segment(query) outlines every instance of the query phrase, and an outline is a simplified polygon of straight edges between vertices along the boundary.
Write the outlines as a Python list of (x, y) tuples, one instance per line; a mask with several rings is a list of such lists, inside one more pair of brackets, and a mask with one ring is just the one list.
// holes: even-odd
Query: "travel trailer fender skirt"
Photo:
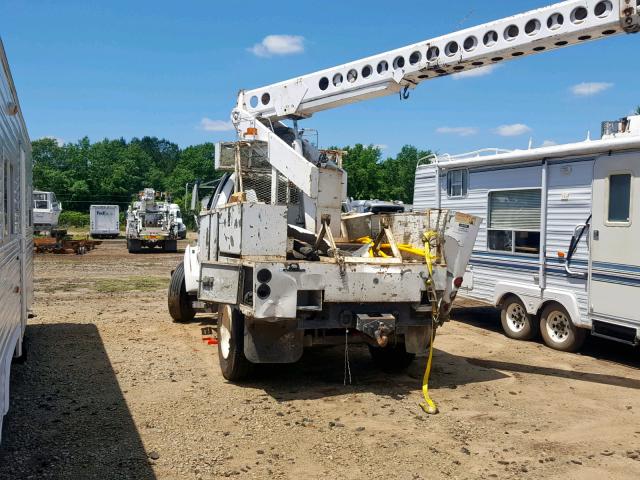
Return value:
[(538, 316), (545, 304), (554, 301), (562, 305), (567, 311), (571, 317), (572, 322), (577, 326), (590, 327), (589, 319), (581, 317), (577, 299), (571, 292), (553, 289), (547, 289), (541, 290), (538, 286), (513, 283), (500, 282), (495, 286), (493, 304), (498, 306), (510, 295), (514, 295), (520, 298), (520, 299), (527, 309), (527, 313)]

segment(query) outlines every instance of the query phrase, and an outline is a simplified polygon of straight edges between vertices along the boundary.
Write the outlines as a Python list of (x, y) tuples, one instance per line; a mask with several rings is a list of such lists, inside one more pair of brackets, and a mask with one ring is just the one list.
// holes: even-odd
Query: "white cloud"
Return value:
[(228, 121), (217, 120), (213, 120), (207, 117), (201, 118), (200, 127), (203, 131), (215, 132), (219, 132), (235, 130), (232, 122)]
[(295, 35), (268, 35), (261, 42), (256, 44), (248, 49), (253, 54), (260, 57), (270, 57), (274, 55), (287, 55), (303, 53), (304, 51), (304, 37)]
[(498, 135), (506, 137), (520, 136), (529, 132), (532, 130), (528, 125), (522, 124), (517, 123), (517, 124), (506, 125), (502, 125), (498, 127), (495, 131)]
[(541, 146), (544, 147), (548, 147), (557, 145), (557, 142), (556, 142), (552, 140), (544, 140)]
[(375, 148), (379, 149), (381, 151), (386, 150), (388, 149), (388, 145), (384, 144), (375, 144), (374, 147)]
[(64, 140), (58, 137), (52, 135), (48, 135), (41, 138), (44, 139), (50, 139), (55, 140), (58, 146), (61, 147), (64, 145)]
[(440, 134), (452, 134), (457, 135), (463, 137), (475, 135), (479, 132), (475, 127), (444, 127), (440, 127), (436, 129), (436, 132)]
[(614, 85), (613, 83), (603, 82), (585, 82), (578, 84), (571, 87), (571, 91), (574, 95), (579, 96), (592, 96), (602, 92), (610, 88)]
[(454, 74), (452, 77), (456, 80), (468, 78), (480, 77), (489, 75), (499, 67), (499, 65), (488, 65), (481, 67), (472, 69), (458, 73)]

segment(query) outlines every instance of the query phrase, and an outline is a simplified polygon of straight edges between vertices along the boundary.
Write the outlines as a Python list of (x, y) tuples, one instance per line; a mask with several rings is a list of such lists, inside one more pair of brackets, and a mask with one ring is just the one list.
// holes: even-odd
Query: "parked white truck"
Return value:
[(176, 252), (179, 227), (174, 215), (170, 210), (169, 206), (170, 202), (163, 200), (161, 194), (150, 188), (146, 188), (139, 195), (139, 199), (130, 206), (127, 213), (126, 236), (129, 253), (139, 253), (143, 247), (150, 249), (158, 246), (165, 252)]
[(119, 205), (90, 205), (90, 235), (94, 238), (116, 238), (120, 235)]
[(385, 364), (402, 363), (413, 354), (425, 354), (433, 328), (445, 320), (461, 282), (480, 222), (479, 218), (438, 209), (423, 213), (384, 215), (379, 219), (380, 234), (375, 235), (369, 222), (358, 226), (363, 217), (342, 219), (364, 236), (340, 238), (341, 228), (341, 204), (346, 197), (346, 172), (304, 139), (297, 122), (321, 111), (394, 93), (407, 100), (410, 89), (427, 80), (585, 42), (640, 31), (640, 13), (636, 0), (570, 0), (277, 83), (240, 92), (231, 117), (239, 142), (216, 150), (216, 166), (234, 171), (221, 180), (207, 210), (201, 213), (198, 246), (187, 248), (184, 260), (173, 273), (169, 293), (169, 311), (176, 321), (192, 319), (195, 306), (218, 311), (219, 362), (225, 379), (238, 380), (246, 375), (251, 363), (296, 362), (305, 346), (361, 341), (370, 345), (373, 357)]

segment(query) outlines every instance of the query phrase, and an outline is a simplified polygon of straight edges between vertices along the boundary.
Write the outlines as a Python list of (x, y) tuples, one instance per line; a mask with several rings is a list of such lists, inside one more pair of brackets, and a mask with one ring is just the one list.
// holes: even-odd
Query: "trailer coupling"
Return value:
[(387, 346), (389, 342), (389, 338), (396, 330), (396, 317), (392, 314), (357, 314), (356, 329), (357, 330), (375, 339), (379, 347), (383, 348)]

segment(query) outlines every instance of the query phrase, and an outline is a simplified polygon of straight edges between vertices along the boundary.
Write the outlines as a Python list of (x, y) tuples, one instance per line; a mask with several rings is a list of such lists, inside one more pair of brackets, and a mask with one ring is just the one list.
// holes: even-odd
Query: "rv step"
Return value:
[(598, 337), (616, 341), (634, 346), (638, 345), (638, 341), (636, 329), (634, 328), (608, 323), (594, 320), (592, 326), (592, 335)]

